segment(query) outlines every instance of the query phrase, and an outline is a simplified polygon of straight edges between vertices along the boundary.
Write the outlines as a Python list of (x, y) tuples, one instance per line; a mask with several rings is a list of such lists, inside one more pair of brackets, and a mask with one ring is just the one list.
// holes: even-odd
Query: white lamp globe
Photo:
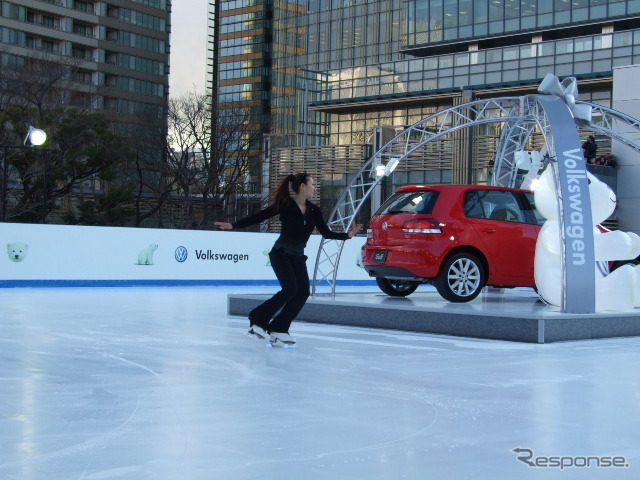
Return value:
[(45, 143), (47, 136), (46, 132), (44, 130), (35, 128), (34, 127), (30, 127), (28, 135), (28, 138), (31, 144), (35, 146), (39, 146)]

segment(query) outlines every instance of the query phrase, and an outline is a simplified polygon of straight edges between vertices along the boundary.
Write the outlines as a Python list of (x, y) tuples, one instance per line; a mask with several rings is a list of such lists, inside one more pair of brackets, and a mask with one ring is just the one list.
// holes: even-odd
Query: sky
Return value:
[(207, 40), (207, 20), (208, 0), (172, 0), (172, 23), (170, 69), (170, 96), (173, 98), (195, 90), (199, 93), (204, 93), (206, 88)]

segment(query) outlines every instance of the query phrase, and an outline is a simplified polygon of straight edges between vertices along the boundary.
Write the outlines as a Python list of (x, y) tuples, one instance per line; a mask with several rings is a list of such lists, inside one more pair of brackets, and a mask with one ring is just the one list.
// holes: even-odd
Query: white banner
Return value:
[[(114, 285), (245, 284), (266, 285), (278, 283), (269, 264), (268, 253), (279, 234), (260, 233), (130, 228), (22, 224), (1, 223), (0, 235), (6, 246), (6, 255), (0, 255), (0, 286), (75, 285), (109, 286)], [(367, 238), (357, 237), (345, 243), (338, 273), (338, 284), (373, 284), (373, 281), (359, 265), (360, 249)], [(309, 273), (312, 277), (320, 239), (319, 235), (312, 235), (306, 250)]]

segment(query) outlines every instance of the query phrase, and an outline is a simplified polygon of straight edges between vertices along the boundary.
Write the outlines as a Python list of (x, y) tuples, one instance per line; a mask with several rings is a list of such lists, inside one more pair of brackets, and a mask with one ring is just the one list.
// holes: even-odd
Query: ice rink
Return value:
[(310, 480), (435, 479), (640, 479), (640, 337), (538, 345), (293, 322), (291, 333), (299, 341), (295, 349), (273, 349), (246, 336), (247, 319), (227, 316), (227, 293), (275, 292), (274, 287), (201, 287), (135, 288), (0, 289), (0, 480), (92, 480), (96, 479), (167, 480), (292, 479)]

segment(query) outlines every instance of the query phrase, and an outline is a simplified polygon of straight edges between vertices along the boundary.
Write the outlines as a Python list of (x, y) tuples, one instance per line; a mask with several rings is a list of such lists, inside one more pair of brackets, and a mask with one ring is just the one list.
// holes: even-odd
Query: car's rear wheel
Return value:
[(473, 253), (462, 252), (453, 255), (446, 260), (441, 269), (440, 274), (436, 278), (434, 283), (439, 294), (445, 299), (452, 302), (467, 302), (476, 298), (484, 286), (485, 282), (485, 274), (483, 266), (479, 259)]
[(412, 281), (396, 280), (379, 277), (376, 277), (376, 281), (380, 289), (386, 294), (390, 296), (401, 297), (407, 296), (414, 292), (420, 284), (420, 282)]

